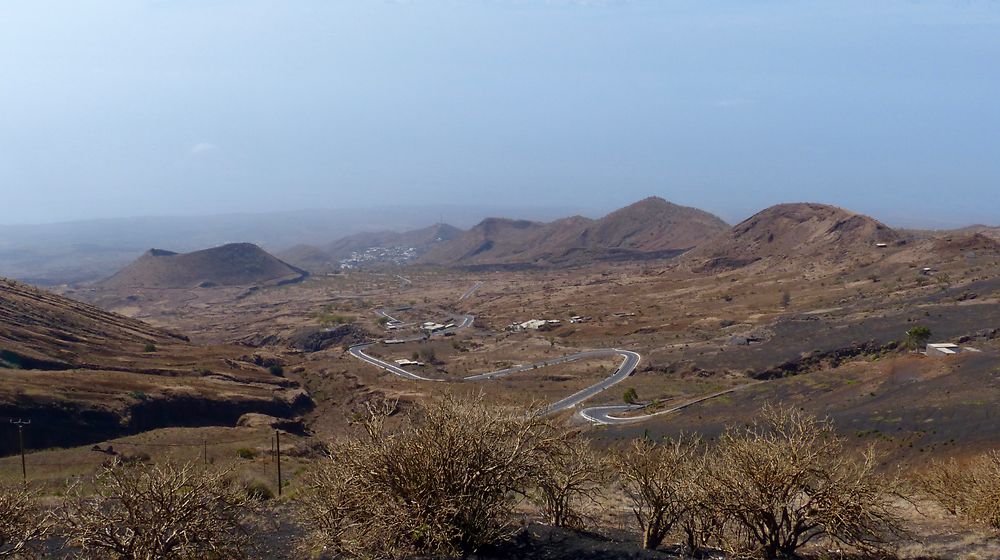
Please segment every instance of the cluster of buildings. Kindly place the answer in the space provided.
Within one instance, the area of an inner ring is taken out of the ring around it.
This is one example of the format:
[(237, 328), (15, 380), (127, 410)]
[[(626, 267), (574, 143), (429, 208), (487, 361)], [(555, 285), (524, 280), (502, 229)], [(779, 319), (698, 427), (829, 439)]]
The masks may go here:
[(392, 264), (403, 265), (419, 256), (416, 248), (410, 247), (374, 247), (361, 251), (352, 252), (349, 257), (339, 260), (340, 269), (354, 269), (377, 264)]
[(454, 323), (450, 323), (444, 324), (432, 322), (426, 322), (421, 325), (420, 331), (426, 333), (431, 334), (449, 329), (456, 328), (457, 325)]
[[(513, 332), (519, 332), (529, 330), (544, 330), (556, 327), (562, 323), (559, 319), (532, 319), (519, 323), (515, 322), (507, 326), (506, 330)], [(569, 318), (569, 322), (575, 324), (591, 322), (593, 318), (589, 316), (575, 315)]]
[(425, 365), (423, 362), (407, 359), (398, 359), (394, 361), (398, 367), (412, 366), (421, 367)]
[(540, 319), (533, 319), (520, 323), (513, 323), (507, 327), (507, 330), (514, 332), (520, 332), (526, 330), (539, 330), (545, 328), (550, 328), (555, 326), (561, 324), (561, 320), (552, 319), (548, 320)]

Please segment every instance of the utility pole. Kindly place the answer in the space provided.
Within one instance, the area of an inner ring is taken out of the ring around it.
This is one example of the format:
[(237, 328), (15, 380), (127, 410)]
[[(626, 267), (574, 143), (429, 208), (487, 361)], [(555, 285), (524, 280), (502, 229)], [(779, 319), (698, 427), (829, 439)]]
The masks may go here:
[(207, 444), (207, 439), (203, 439), (203, 457), (204, 463), (207, 467), (208, 463)]
[(280, 436), (280, 431), (276, 430), (275, 433), (276, 450), (277, 472), (277, 482), (278, 492), (279, 498), (282, 494), (282, 484), (281, 461)]
[(29, 420), (17, 419), (19, 420), (11, 420), (10, 423), (16, 425), (18, 429), (18, 433), (20, 450), (23, 482), (27, 484), (26, 475), (26, 469), (25, 452), (23, 432), (23, 426), (30, 425), (31, 421)]

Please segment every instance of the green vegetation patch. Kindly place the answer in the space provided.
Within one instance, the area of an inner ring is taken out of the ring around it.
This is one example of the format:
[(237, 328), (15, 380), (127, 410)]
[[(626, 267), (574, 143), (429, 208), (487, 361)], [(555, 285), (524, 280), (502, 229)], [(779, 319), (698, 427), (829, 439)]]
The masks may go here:
[(356, 318), (352, 316), (337, 313), (332, 305), (327, 305), (320, 311), (314, 314), (313, 318), (323, 326), (330, 326), (348, 324), (354, 322)]

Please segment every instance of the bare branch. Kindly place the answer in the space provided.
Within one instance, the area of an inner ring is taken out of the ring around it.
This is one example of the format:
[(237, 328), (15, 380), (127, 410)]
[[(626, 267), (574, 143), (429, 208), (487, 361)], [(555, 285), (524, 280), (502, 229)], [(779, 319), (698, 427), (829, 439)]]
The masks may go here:
[(79, 484), (70, 489), (71, 496), (57, 513), (69, 547), (79, 549), (89, 557), (120, 559), (152, 558), (179, 559), (211, 557), (245, 558), (249, 537), (244, 524), (246, 517), (256, 509), (254, 500), (234, 480), (231, 471), (203, 469), (192, 464), (176, 465), (167, 463), (161, 466), (138, 463), (128, 464), (117, 462), (105, 468), (97, 477), (92, 495), (85, 494)]

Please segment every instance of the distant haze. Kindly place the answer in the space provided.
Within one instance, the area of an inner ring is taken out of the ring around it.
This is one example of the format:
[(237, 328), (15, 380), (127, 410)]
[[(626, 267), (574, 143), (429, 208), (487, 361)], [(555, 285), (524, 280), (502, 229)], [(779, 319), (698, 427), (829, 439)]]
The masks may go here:
[(546, 207), (440, 205), (414, 207), (386, 206), (357, 209), (320, 209), (278, 212), (176, 217), (171, 216), (104, 219), (33, 225), (0, 225), (0, 275), (40, 284), (89, 281), (105, 278), (149, 249), (153, 248), (184, 252), (198, 250), (235, 242), (251, 242), (274, 251), (305, 243), (324, 245), (342, 237), (359, 232), (418, 229), (440, 221), (466, 228), (491, 215), (515, 215), (537, 220), (550, 220), (581, 210), (573, 207), (553, 208)]
[(778, 202), (818, 201), (870, 214), (892, 225), (945, 227), (1000, 220), (1000, 3), (986, 0), (717, 1), (684, 0), (305, 0), (294, 2), (250, 0), (10, 0), (0, 7), (0, 224), (46, 223), (98, 218), (457, 204), (478, 207), (584, 209), (593, 217), (651, 195), (712, 212), (733, 223)]

